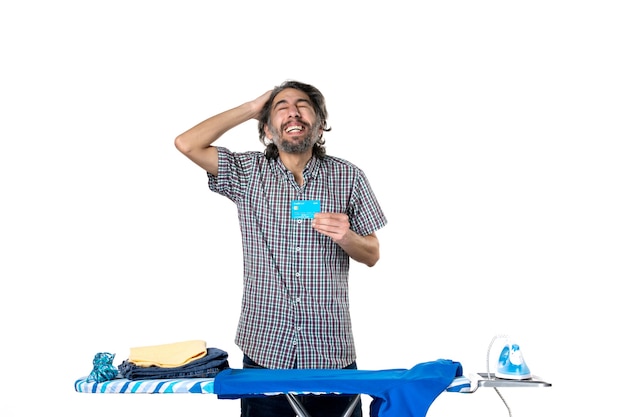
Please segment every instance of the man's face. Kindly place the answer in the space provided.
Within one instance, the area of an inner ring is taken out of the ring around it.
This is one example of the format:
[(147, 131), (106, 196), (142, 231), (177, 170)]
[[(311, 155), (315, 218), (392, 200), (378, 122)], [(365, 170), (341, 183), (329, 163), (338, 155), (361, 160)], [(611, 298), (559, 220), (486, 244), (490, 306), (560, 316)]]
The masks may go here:
[(265, 132), (266, 136), (275, 143), (279, 150), (290, 153), (302, 153), (311, 149), (313, 145), (318, 139), (321, 132), (321, 128), (316, 116), (314, 109), (307, 94), (299, 90), (288, 88), (277, 94), (273, 101), (270, 114), (269, 124), (265, 126)]

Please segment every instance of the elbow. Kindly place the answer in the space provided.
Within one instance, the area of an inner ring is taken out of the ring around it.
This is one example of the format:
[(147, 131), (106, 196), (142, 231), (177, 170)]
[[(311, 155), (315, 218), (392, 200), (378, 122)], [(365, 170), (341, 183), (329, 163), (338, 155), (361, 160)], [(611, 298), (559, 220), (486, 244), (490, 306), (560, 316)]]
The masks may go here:
[(365, 262), (364, 262), (366, 266), (371, 267), (375, 266), (380, 258), (378, 254), (375, 255), (377, 256), (374, 256), (369, 259)]
[(187, 142), (184, 137), (184, 135), (180, 134), (182, 135), (177, 136), (174, 141), (174, 144), (177, 150), (186, 155), (187, 155), (191, 152), (191, 148)]
[(369, 267), (372, 267), (376, 265), (380, 258), (380, 253), (377, 245), (375, 249), (376, 250), (372, 250), (360, 261), (364, 264)]
[(363, 254), (364, 255), (361, 261), (364, 264), (369, 267), (372, 267), (376, 265), (380, 258), (380, 249), (378, 240), (374, 233), (370, 235), (365, 237), (367, 244), (367, 248)]

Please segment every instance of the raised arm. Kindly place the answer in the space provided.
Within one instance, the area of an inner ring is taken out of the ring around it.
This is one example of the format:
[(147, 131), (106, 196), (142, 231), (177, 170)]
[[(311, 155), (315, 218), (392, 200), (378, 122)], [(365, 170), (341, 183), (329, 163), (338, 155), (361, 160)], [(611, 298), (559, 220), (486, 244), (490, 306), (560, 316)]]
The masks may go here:
[(198, 124), (175, 138), (175, 145), (177, 149), (202, 168), (213, 175), (217, 175), (218, 169), (218, 157), (216, 148), (212, 145), (216, 140), (229, 130), (246, 121), (257, 118), (261, 110), (271, 94), (271, 90), (265, 93), (254, 100), (247, 102), (236, 107), (213, 116)]

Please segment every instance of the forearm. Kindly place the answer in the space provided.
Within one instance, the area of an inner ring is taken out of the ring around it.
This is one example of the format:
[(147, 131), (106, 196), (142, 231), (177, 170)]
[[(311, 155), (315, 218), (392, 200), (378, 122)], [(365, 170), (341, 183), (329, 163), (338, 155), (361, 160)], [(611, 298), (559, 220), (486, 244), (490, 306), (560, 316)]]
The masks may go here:
[(198, 124), (177, 137), (175, 141), (176, 146), (182, 153), (187, 154), (210, 147), (216, 140), (229, 130), (249, 120), (253, 119), (256, 115), (256, 111), (250, 102), (249, 102), (211, 117)]
[(248, 102), (236, 107), (211, 117), (198, 124), (175, 138), (175, 145), (178, 150), (199, 166), (213, 175), (218, 175), (218, 153), (216, 148), (211, 146), (214, 142), (230, 129), (255, 117), (257, 113), (252, 102)]
[(256, 99), (211, 117), (198, 124), (175, 138), (175, 144), (176, 148), (194, 162), (213, 175), (217, 175), (218, 167), (218, 154), (217, 149), (212, 146), (214, 142), (229, 130), (249, 120), (257, 118), (260, 111), (263, 107), (271, 93), (271, 89)]
[(361, 236), (350, 230), (341, 240), (336, 242), (351, 258), (358, 262), (365, 264), (370, 267), (374, 266), (380, 258), (379, 250), (379, 241), (375, 234), (373, 234), (366, 236)]

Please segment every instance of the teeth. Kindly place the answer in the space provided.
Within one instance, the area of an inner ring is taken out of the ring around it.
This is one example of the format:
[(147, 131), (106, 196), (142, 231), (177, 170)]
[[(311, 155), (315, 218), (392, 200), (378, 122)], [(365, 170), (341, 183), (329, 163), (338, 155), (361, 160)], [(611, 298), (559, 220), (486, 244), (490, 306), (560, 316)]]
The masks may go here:
[(288, 128), (285, 130), (289, 133), (295, 131), (301, 131), (304, 129), (300, 126), (292, 126)]

